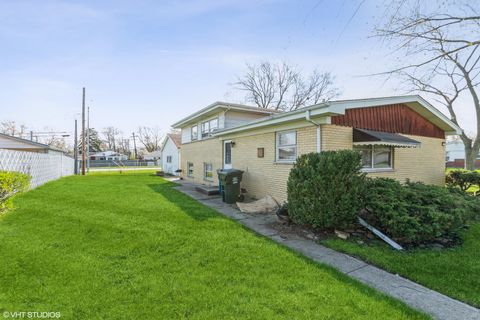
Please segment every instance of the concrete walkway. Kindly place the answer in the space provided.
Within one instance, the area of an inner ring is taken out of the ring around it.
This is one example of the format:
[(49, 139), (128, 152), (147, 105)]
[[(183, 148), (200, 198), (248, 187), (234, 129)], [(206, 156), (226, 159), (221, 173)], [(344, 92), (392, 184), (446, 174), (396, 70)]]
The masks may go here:
[(480, 310), (420, 285), (397, 275), (392, 274), (368, 264), (360, 260), (317, 244), (315, 241), (295, 235), (281, 235), (272, 226), (276, 221), (276, 216), (263, 214), (259, 215), (244, 214), (232, 206), (222, 202), (219, 196), (207, 196), (197, 192), (192, 184), (179, 181), (180, 185), (177, 189), (202, 203), (235, 220), (259, 234), (269, 238), (276, 242), (299, 252), (317, 262), (328, 265), (349, 276), (356, 279), (365, 284), (401, 301), (414, 308), (431, 315), (436, 319), (447, 320), (480, 320)]

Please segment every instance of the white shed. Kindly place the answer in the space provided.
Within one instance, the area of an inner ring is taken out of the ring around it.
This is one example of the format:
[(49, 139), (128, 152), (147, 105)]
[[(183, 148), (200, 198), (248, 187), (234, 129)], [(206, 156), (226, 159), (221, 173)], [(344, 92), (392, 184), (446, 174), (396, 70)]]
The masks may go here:
[(167, 134), (162, 146), (161, 150), (162, 160), (162, 170), (166, 173), (174, 175), (179, 175), (179, 172), (176, 171), (180, 169), (180, 158), (181, 138), (181, 134)]

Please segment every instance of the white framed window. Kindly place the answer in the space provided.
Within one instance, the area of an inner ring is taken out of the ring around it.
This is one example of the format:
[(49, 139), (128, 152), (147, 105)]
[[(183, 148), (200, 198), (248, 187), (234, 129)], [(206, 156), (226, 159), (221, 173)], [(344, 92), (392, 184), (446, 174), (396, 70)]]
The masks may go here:
[(276, 133), (276, 162), (295, 162), (297, 155), (297, 142), (296, 131), (292, 130), (293, 131), (284, 131)]
[(191, 140), (193, 141), (198, 139), (198, 125), (196, 125), (191, 127)]
[(210, 134), (214, 131), (218, 129), (218, 118), (214, 118), (204, 122), (202, 122), (201, 126), (202, 134), (202, 138), (210, 136)]
[(393, 147), (380, 146), (370, 145), (368, 146), (354, 146), (354, 150), (356, 150), (360, 152), (362, 156), (362, 167), (365, 171), (374, 170), (384, 170), (393, 169)]
[(212, 163), (204, 163), (204, 179), (207, 180), (213, 180), (213, 167)]
[(194, 164), (190, 162), (187, 162), (187, 176), (192, 177), (194, 173)]
[(172, 156), (167, 156), (166, 161), (168, 163), (172, 163)]

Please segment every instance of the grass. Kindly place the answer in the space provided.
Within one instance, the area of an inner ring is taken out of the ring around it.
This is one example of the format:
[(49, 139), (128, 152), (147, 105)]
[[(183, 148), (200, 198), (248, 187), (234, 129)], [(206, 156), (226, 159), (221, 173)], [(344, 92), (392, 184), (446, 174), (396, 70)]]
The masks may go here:
[(391, 249), (382, 243), (370, 246), (362, 245), (353, 242), (336, 239), (325, 240), (324, 244), (336, 250), (347, 253), (379, 266), (384, 269), (399, 274), (428, 287), (477, 307), (480, 307), (480, 223), (476, 222), (463, 234), (464, 242), (462, 246), (443, 250), (421, 249), (408, 252), (401, 252)]
[(172, 188), (173, 184), (154, 176), (137, 172), (133, 174), (118, 174), (106, 173), (69, 177), (50, 183), (17, 197), (15, 203), (16, 209), (0, 218), (0, 311), (59, 311), (64, 319), (147, 319), (151, 318), (228, 319), (238, 318), (255, 319), (426, 319), (427, 317), (325, 266), (319, 265), (265, 238), (258, 236)]

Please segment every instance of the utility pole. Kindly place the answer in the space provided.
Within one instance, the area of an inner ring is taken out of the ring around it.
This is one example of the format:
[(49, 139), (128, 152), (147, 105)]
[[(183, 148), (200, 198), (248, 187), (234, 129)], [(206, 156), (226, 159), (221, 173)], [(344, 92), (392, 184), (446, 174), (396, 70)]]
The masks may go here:
[(77, 128), (77, 119), (75, 119), (75, 123), (74, 140), (74, 174), (77, 175), (78, 173), (78, 147)]
[(135, 159), (137, 159), (137, 152), (136, 143), (136, 139), (135, 132), (132, 133), (132, 134), (134, 145)]
[(87, 107), (87, 138), (86, 136), (87, 144), (87, 152), (86, 150), (87, 156), (87, 172), (89, 172), (90, 166), (90, 134), (89, 117), (89, 107)]
[(83, 87), (82, 94), (82, 167), (81, 174), (85, 176), (86, 162), (86, 140), (85, 121), (85, 87)]
[(33, 131), (30, 131), (30, 140), (33, 141)]

